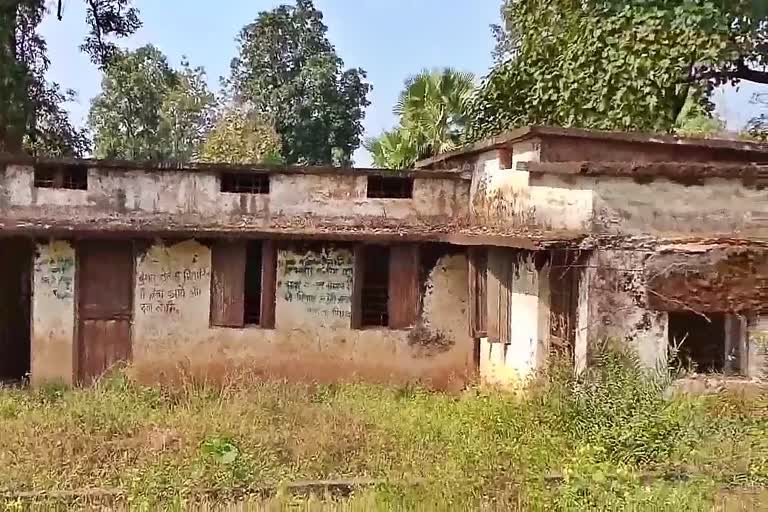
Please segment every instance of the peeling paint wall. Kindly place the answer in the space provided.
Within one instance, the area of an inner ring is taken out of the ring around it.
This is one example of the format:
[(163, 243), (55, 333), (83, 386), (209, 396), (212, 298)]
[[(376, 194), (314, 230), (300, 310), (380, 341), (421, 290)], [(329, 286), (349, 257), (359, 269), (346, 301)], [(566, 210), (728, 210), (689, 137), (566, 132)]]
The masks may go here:
[(586, 335), (586, 355), (582, 346), (579, 350), (581, 359), (588, 359), (599, 349), (596, 345), (606, 340), (613, 340), (633, 348), (644, 366), (650, 368), (666, 364), (667, 350), (667, 317), (666, 313), (648, 309), (645, 278), (643, 272), (646, 253), (641, 251), (627, 250), (599, 250), (594, 253), (586, 265), (594, 270), (587, 273), (587, 289), (580, 293), (580, 300), (586, 300), (588, 324), (580, 327)]
[(262, 222), (272, 217), (307, 216), (337, 218), (383, 218), (410, 221), (436, 219), (444, 221), (467, 216), (469, 201), (469, 184), (466, 180), (442, 178), (414, 178), (412, 199), (379, 199), (366, 197), (367, 175), (327, 174), (270, 174), (270, 194), (245, 194), (221, 192), (218, 173), (211, 171), (158, 170), (154, 171), (104, 168), (88, 168), (88, 190), (34, 188), (34, 169), (30, 166), (9, 165), (0, 176), (0, 183), (5, 185), (4, 197), (0, 205), (11, 213), (26, 218), (57, 218), (65, 220), (69, 217), (80, 215), (91, 217), (101, 215), (107, 220), (116, 214), (173, 215), (203, 227), (219, 219), (237, 216), (251, 217)]
[(594, 189), (595, 231), (602, 233), (661, 235), (691, 235), (724, 234), (729, 236), (736, 232), (745, 237), (768, 237), (768, 217), (764, 206), (768, 200), (768, 190), (745, 186), (741, 181), (716, 178), (707, 179), (702, 185), (685, 185), (660, 178), (648, 183), (638, 183), (629, 178), (611, 177), (579, 178), (584, 187)]
[(34, 385), (46, 382), (58, 382), (68, 384), (73, 382), (75, 367), (75, 298), (76, 256), (74, 248), (66, 241), (54, 241), (49, 243), (38, 245), (34, 261), (33, 293), (32, 302), (31, 380)]
[(747, 328), (748, 347), (747, 364), (747, 375), (750, 377), (768, 380), (768, 314), (761, 316), (756, 316), (749, 321)]
[[(137, 368), (154, 376), (175, 371), (180, 365), (213, 371), (223, 365), (246, 365), (256, 371), (296, 378), (343, 378), (356, 376), (384, 380), (429, 379), (442, 384), (453, 378), (463, 381), (471, 372), (473, 346), (466, 330), (467, 284), (467, 264), (464, 254), (442, 256), (428, 274), (420, 322), (411, 330), (370, 329), (354, 330), (350, 328), (350, 272), (354, 259), (348, 247), (330, 244), (305, 246), (294, 244), (281, 248), (278, 253), (278, 281), (275, 329), (248, 328), (238, 329), (210, 327), (210, 249), (194, 241), (186, 241), (172, 246), (154, 245), (137, 258), (136, 304), (134, 334), (134, 361)], [(149, 299), (155, 288), (162, 290), (162, 300)], [(175, 299), (168, 300), (168, 290), (173, 291)]]

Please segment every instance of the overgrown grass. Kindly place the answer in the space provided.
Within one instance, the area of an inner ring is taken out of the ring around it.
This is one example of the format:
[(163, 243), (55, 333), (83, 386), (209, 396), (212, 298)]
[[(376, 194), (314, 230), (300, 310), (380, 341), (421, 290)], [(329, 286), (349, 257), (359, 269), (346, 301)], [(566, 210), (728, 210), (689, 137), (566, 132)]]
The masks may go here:
[[(274, 382), (246, 383), (236, 378), (218, 387), (193, 382), (174, 388), (141, 387), (119, 373), (89, 390), (44, 389), (32, 390), (0, 390), (0, 490), (10, 494), (44, 490), (111, 489), (126, 493), (112, 505), (115, 509), (148, 510), (192, 510), (194, 503), (248, 498), (229, 510), (267, 509), (299, 503), (311, 509), (394, 510), (753, 510), (768, 506), (763, 489), (768, 483), (768, 395), (663, 398), (664, 381), (644, 374), (618, 355), (607, 355), (578, 382), (561, 370), (540, 378), (524, 396), (476, 390), (444, 395), (416, 387), (385, 387), (361, 384), (315, 385)], [(348, 497), (295, 498), (279, 491), (277, 496), (262, 496), (260, 488), (301, 479), (376, 478), (384, 482)], [(44, 509), (89, 508), (86, 500), (7, 498), (3, 504), (8, 510), (26, 510), (33, 504)]]

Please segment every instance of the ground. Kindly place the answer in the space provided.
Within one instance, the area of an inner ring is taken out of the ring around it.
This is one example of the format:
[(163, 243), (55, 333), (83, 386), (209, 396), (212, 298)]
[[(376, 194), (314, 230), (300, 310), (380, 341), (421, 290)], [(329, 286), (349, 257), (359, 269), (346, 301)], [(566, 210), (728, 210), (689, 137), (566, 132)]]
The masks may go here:
[[(235, 375), (217, 384), (184, 379), (172, 386), (150, 387), (133, 383), (129, 373), (119, 373), (86, 390), (56, 388), (0, 389), (0, 489), (5, 510), (105, 510), (271, 510), (290, 505), (320, 510), (737, 510), (768, 510), (768, 394), (665, 398), (662, 382), (608, 360), (597, 371), (577, 381), (560, 371), (539, 379), (524, 396), (476, 389), (450, 394), (411, 387), (385, 387), (355, 383), (328, 385), (249, 380)], [(335, 485), (306, 486), (312, 480), (334, 480)]]

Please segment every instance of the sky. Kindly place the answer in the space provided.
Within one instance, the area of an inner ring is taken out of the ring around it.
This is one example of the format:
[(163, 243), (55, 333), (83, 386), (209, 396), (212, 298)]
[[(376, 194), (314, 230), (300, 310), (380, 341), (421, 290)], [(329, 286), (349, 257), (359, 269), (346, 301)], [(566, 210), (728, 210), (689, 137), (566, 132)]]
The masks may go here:
[[(391, 111), (406, 78), (424, 68), (449, 66), (474, 73), (479, 79), (487, 73), (492, 63), (491, 53), (494, 43), (489, 25), (499, 22), (499, 0), (315, 0), (315, 5), (323, 12), (329, 38), (347, 67), (360, 67), (366, 70), (373, 88), (364, 123), (367, 136), (374, 136), (397, 123)], [(134, 0), (134, 5), (139, 8), (143, 26), (134, 36), (120, 41), (121, 45), (132, 48), (151, 43), (167, 54), (170, 64), (177, 66), (185, 55), (193, 66), (202, 66), (206, 69), (211, 88), (218, 89), (219, 77), (228, 75), (230, 62), (237, 50), (235, 38), (242, 27), (254, 20), (260, 11), (268, 10), (285, 1), (253, 0)], [(86, 32), (83, 0), (65, 0), (62, 22), (50, 15), (42, 22), (41, 31), (47, 42), (51, 66), (47, 78), (78, 92), (78, 101), (68, 106), (73, 120), (79, 126), (84, 125), (91, 99), (100, 92), (100, 72), (78, 48)], [(745, 83), (738, 88), (718, 91), (716, 95), (718, 112), (728, 123), (729, 128), (738, 129), (759, 110), (749, 102), (754, 91), (768, 92), (768, 87)], [(370, 165), (370, 158), (363, 148), (355, 153), (356, 166)]]

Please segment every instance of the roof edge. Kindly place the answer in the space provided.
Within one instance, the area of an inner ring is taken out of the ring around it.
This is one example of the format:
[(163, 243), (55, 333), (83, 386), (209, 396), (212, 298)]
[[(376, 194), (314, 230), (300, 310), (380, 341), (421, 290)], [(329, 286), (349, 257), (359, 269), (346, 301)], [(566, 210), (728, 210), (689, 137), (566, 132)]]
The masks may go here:
[(415, 167), (421, 169), (449, 159), (504, 147), (508, 144), (539, 136), (562, 137), (654, 144), (675, 144), (696, 147), (701, 147), (750, 152), (756, 152), (768, 154), (768, 144), (757, 142), (716, 138), (679, 137), (674, 135), (643, 132), (630, 132), (608, 131), (540, 125), (530, 125), (487, 138), (429, 158), (417, 161)]
[(208, 163), (183, 163), (175, 161), (138, 161), (103, 159), (55, 158), (43, 158), (24, 155), (0, 155), (0, 168), (9, 165), (33, 166), (40, 165), (83, 166), (94, 168), (123, 170), (168, 171), (231, 172), (248, 172), (269, 174), (352, 175), (367, 175), (439, 179), (470, 180), (471, 176), (458, 170), (447, 170), (433, 171), (425, 169), (396, 169), (374, 168), (339, 167), (328, 165), (300, 166), (292, 165), (254, 164)]

